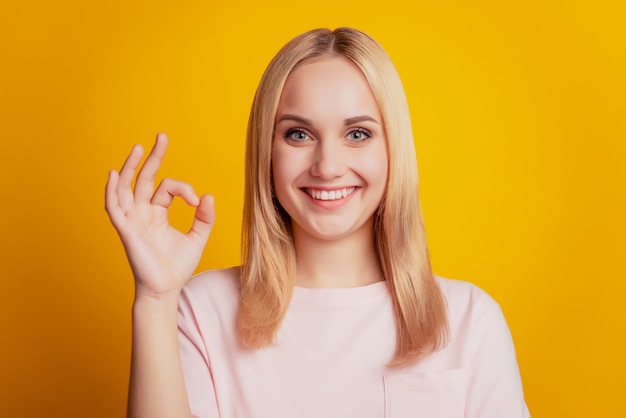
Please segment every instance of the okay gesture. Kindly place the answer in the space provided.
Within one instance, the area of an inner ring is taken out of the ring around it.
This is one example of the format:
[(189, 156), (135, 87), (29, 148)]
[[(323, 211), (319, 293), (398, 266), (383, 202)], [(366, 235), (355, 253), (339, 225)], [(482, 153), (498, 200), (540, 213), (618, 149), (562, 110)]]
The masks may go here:
[[(105, 196), (105, 208), (122, 241), (135, 278), (136, 297), (145, 296), (160, 299), (178, 293), (193, 274), (197, 266), (215, 220), (213, 196), (205, 195), (199, 198), (189, 184), (171, 179), (164, 179), (154, 191), (154, 182), (167, 146), (167, 136), (160, 133), (149, 155), (137, 175), (134, 191), (131, 186), (143, 154), (142, 146), (135, 146), (127, 158), (119, 173), (113, 169), (109, 174)], [(181, 197), (187, 204), (196, 208), (191, 228), (187, 233), (183, 233), (172, 227), (168, 221), (168, 210), (175, 197)]]

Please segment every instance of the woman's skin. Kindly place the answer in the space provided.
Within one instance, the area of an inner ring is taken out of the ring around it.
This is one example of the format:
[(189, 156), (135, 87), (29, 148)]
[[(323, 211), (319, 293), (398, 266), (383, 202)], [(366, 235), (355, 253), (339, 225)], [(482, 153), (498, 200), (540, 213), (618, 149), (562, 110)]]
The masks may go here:
[[(296, 284), (302, 287), (349, 287), (366, 285), (382, 280), (373, 238), (373, 215), (380, 203), (386, 187), (388, 164), (385, 135), (379, 108), (367, 81), (356, 65), (346, 58), (338, 55), (327, 55), (308, 62), (291, 73), (286, 82), (279, 103), (272, 156), (274, 190), (280, 203), (291, 216), (297, 264)], [(333, 200), (322, 200), (311, 196), (317, 192), (344, 191), (348, 196)]]
[[(143, 153), (141, 146), (134, 147), (119, 173), (111, 170), (106, 188), (106, 210), (123, 243), (135, 280), (135, 295), (132, 318), (133, 329), (128, 416), (133, 417), (191, 417), (180, 363), (177, 330), (177, 308), (180, 291), (196, 269), (211, 230), (215, 217), (212, 197), (207, 195), (198, 198), (190, 185), (170, 179), (164, 179), (154, 192), (154, 180), (167, 146), (167, 137), (160, 133), (153, 148), (138, 174), (134, 191), (130, 187)], [(196, 207), (195, 216), (190, 231), (184, 234), (170, 226), (167, 219), (167, 211), (175, 197), (181, 197), (188, 205)]]
[[(388, 165), (385, 136), (379, 109), (367, 82), (360, 70), (346, 58), (332, 55), (319, 58), (300, 66), (289, 76), (280, 100), (272, 156), (274, 188), (279, 200), (292, 218), (297, 264), (296, 284), (303, 287), (349, 287), (366, 285), (382, 280), (373, 239), (373, 215), (380, 203), (386, 186)], [(134, 147), (119, 173), (111, 170), (106, 188), (106, 210), (123, 243), (135, 279), (135, 295), (132, 318), (133, 332), (128, 415), (136, 418), (191, 417), (179, 354), (177, 330), (177, 308), (180, 292), (195, 271), (215, 220), (213, 199), (209, 194), (198, 198), (191, 185), (165, 178), (154, 192), (154, 180), (167, 147), (167, 137), (160, 133), (152, 150), (138, 173), (134, 190), (131, 185), (144, 151), (139, 145)], [(170, 226), (167, 219), (168, 208), (176, 196), (197, 209), (190, 230), (184, 234)], [(333, 201), (319, 194), (339, 191)]]

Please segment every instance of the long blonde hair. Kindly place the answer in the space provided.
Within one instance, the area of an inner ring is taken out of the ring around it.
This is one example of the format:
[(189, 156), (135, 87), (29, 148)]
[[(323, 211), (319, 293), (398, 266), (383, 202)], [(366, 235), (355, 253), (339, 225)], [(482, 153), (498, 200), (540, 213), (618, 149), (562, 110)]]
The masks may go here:
[(238, 329), (242, 343), (247, 347), (256, 348), (271, 344), (287, 311), (295, 284), (295, 254), (289, 217), (273, 195), (271, 181), (271, 158), (275, 119), (283, 87), (289, 74), (305, 61), (326, 54), (342, 55), (354, 62), (361, 70), (368, 81), (379, 106), (388, 142), (389, 172), (385, 195), (375, 216), (374, 235), (383, 277), (387, 281), (393, 301), (397, 331), (396, 353), (389, 366), (400, 366), (413, 362), (445, 345), (448, 328), (446, 304), (431, 271), (418, 196), (417, 167), (409, 111), (402, 83), (388, 55), (372, 38), (354, 29), (339, 28), (335, 30), (319, 29), (307, 32), (293, 39), (280, 50), (267, 67), (256, 92), (248, 124), (245, 163), (245, 187), (242, 238), (241, 298), (238, 322)]

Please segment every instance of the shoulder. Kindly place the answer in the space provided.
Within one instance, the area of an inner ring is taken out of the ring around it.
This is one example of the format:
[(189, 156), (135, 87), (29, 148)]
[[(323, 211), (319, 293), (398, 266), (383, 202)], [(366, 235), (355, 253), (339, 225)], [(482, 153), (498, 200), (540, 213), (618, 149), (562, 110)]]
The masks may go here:
[(499, 309), (499, 305), (488, 293), (476, 285), (466, 281), (456, 280), (435, 276), (435, 280), (448, 304), (458, 307), (478, 307), (486, 309)]
[(472, 323), (484, 322), (489, 319), (504, 318), (499, 304), (485, 291), (473, 283), (459, 280), (452, 280), (438, 276), (434, 276), (447, 304), (450, 325), (454, 328), (456, 325)]
[(230, 268), (211, 270), (202, 272), (196, 275), (188, 282), (182, 292), (192, 293), (216, 291), (223, 291), (229, 289), (238, 291), (239, 287), (239, 277), (240, 267), (230, 267)]
[(231, 267), (231, 268), (215, 270), (205, 271), (196, 275), (186, 284), (181, 293), (179, 304), (179, 311), (191, 310), (195, 311), (202, 310), (206, 311), (211, 310), (234, 310), (238, 305), (239, 299), (239, 267)]

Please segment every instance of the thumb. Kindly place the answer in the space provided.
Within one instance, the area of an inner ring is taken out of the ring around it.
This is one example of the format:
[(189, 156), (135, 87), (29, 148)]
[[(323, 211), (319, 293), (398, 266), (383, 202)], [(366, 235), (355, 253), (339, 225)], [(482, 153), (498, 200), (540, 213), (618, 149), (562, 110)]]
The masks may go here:
[(215, 220), (214, 200), (212, 195), (203, 195), (200, 199), (199, 205), (196, 208), (194, 219), (191, 228), (187, 234), (189, 236), (193, 239), (199, 241), (203, 244), (205, 243), (209, 236)]

